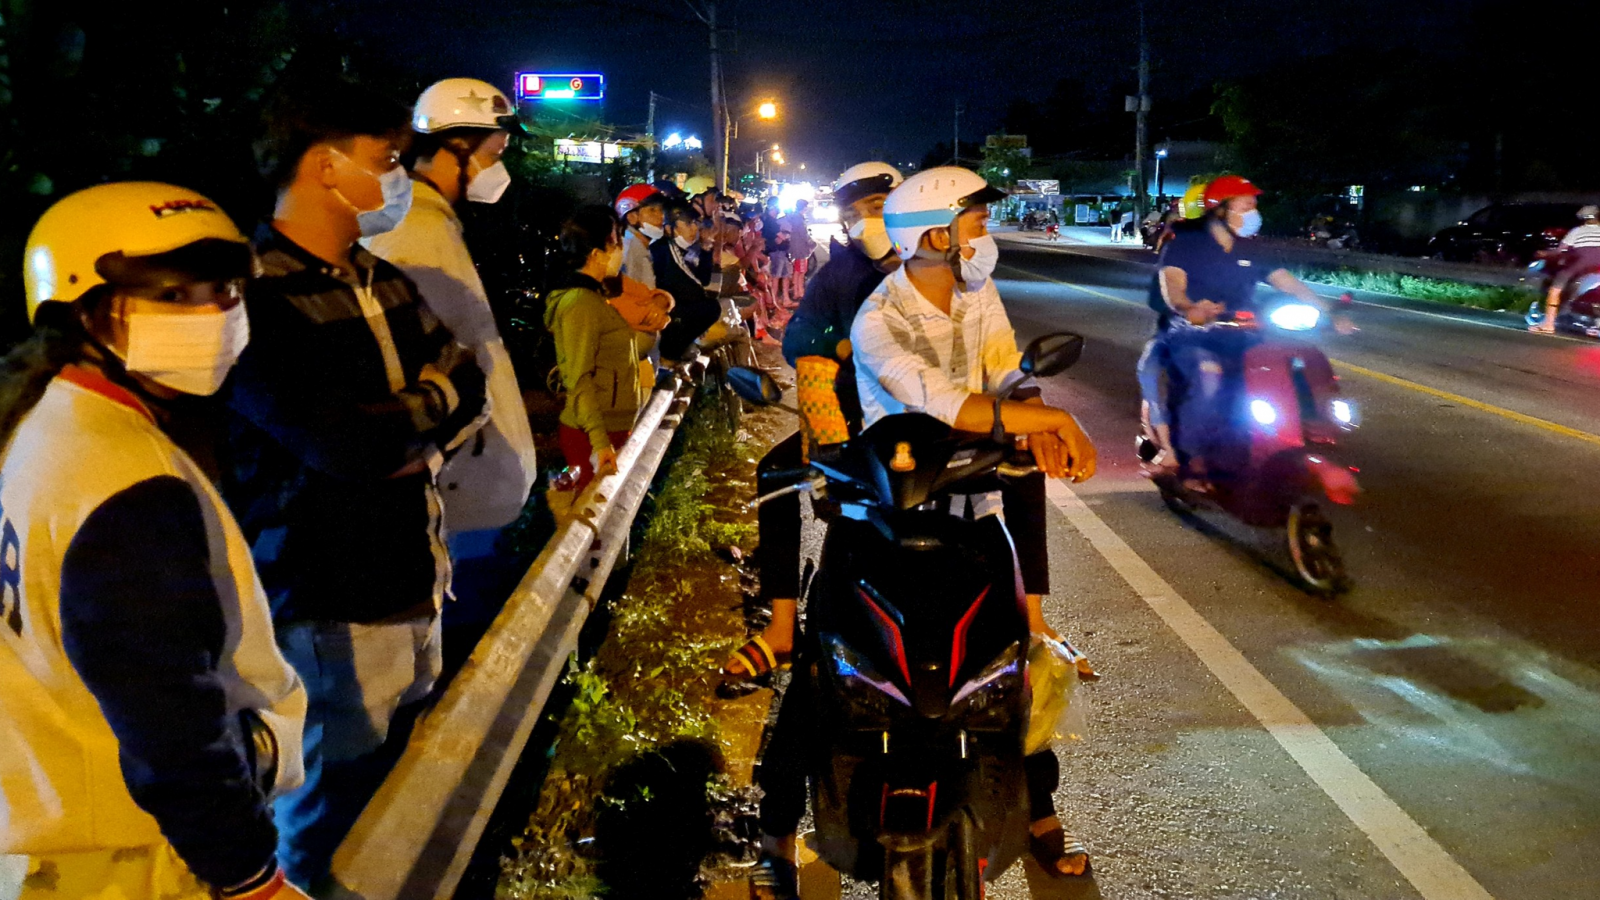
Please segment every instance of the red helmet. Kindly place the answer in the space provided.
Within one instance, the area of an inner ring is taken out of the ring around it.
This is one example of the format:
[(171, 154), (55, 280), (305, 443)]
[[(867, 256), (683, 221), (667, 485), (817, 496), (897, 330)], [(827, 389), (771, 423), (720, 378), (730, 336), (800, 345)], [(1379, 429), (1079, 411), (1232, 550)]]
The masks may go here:
[(638, 183), (625, 188), (617, 197), (614, 206), (617, 216), (622, 217), (639, 206), (648, 198), (661, 193), (659, 189), (649, 183)]
[(1205, 188), (1204, 201), (1206, 208), (1214, 208), (1231, 199), (1248, 196), (1259, 196), (1264, 192), (1247, 179), (1236, 175), (1223, 175), (1211, 181)]

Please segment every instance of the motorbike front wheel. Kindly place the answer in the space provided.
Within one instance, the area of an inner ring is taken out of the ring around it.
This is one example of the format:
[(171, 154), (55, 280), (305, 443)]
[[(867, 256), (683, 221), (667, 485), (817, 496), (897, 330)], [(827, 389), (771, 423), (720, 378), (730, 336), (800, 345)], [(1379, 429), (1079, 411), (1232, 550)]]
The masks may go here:
[(1287, 540), (1289, 552), (1298, 576), (1310, 592), (1319, 597), (1330, 600), (1349, 588), (1342, 557), (1333, 540), (1332, 527), (1316, 504), (1302, 503), (1291, 508), (1287, 525)]

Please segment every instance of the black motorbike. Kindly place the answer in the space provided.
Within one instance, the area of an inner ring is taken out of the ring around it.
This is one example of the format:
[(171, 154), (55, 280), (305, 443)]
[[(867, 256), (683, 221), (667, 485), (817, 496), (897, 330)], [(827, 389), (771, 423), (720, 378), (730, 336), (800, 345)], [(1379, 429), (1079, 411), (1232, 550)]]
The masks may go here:
[[(1037, 472), (1031, 455), (997, 425), (989, 435), (960, 434), (928, 415), (908, 413), (885, 417), (848, 443), (814, 449), (808, 467), (772, 475), (765, 483), (785, 485), (760, 499), (806, 490), (829, 521), (820, 564), (808, 594), (809, 627), (821, 649), (794, 677), (809, 679), (818, 712), (811, 799), (820, 856), (839, 872), (879, 883), (881, 898), (980, 900), (983, 881), (996, 879), (1026, 848), (1028, 822), (1022, 751), (1031, 696), (1025, 671), (1029, 634), (1020, 577), (1009, 537), (998, 519), (961, 515), (966, 499), (1001, 489), (1006, 481)], [(1020, 370), (1037, 378), (1059, 373), (1077, 361), (1083, 342), (1077, 335), (1055, 334), (1033, 341), (1023, 355)], [(743, 375), (733, 381), (753, 404), (773, 401), (757, 375)]]

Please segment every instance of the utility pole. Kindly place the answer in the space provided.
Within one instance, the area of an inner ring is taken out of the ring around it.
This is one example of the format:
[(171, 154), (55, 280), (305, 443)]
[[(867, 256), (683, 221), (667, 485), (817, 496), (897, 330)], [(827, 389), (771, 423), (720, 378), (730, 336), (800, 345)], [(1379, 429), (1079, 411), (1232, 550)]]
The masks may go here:
[(1149, 49), (1146, 32), (1144, 0), (1138, 0), (1139, 38), (1138, 93), (1136, 115), (1136, 166), (1137, 188), (1135, 198), (1135, 222), (1142, 222), (1148, 210), (1148, 197), (1145, 164), (1147, 137), (1147, 115), (1151, 104), (1148, 92), (1149, 68)]
[(712, 132), (713, 148), (712, 158), (714, 162), (719, 161), (717, 187), (720, 192), (727, 189), (727, 157), (728, 153), (727, 112), (723, 95), (716, 0), (708, 0), (706, 14), (703, 18), (709, 29), (710, 69), (711, 86), (710, 95), (713, 114)]
[(652, 90), (649, 94), (649, 108), (646, 133), (649, 141), (647, 173), (647, 182), (651, 183), (655, 181), (655, 172), (657, 157), (657, 146), (655, 138), (655, 127), (657, 103), (657, 94)]
[(960, 165), (959, 146), (960, 120), (963, 109), (960, 101), (957, 98), (954, 108), (954, 122), (951, 165)]

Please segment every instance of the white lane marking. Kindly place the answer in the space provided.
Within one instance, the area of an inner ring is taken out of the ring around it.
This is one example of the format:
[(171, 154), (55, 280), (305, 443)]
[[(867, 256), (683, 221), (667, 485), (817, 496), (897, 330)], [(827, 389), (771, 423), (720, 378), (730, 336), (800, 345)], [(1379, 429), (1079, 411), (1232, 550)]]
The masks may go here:
[(1165, 622), (1337, 806), (1364, 833), (1425, 900), (1494, 900), (1491, 894), (1321, 731), (1312, 721), (1185, 600), (1062, 481), (1047, 480), (1047, 494), (1073, 525), (1141, 598)]

